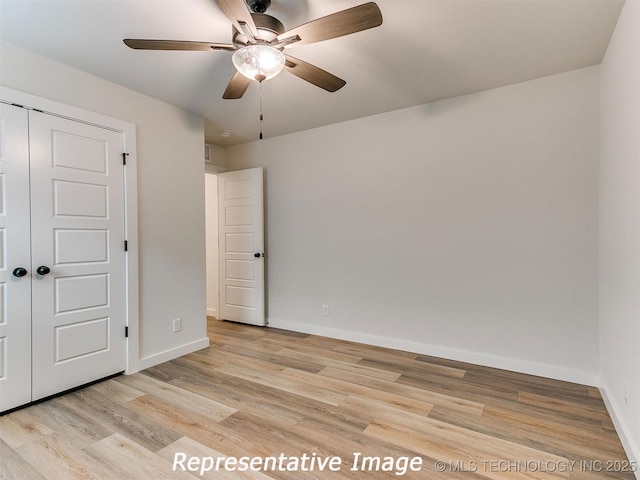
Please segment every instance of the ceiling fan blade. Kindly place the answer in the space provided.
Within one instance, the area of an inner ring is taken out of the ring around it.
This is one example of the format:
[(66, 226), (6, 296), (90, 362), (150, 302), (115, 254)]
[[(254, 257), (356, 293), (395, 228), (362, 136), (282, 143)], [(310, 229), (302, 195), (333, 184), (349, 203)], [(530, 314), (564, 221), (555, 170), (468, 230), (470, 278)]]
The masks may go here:
[(236, 72), (230, 81), (223, 95), (222, 99), (238, 99), (242, 97), (251, 83), (251, 80), (238, 72)]
[(383, 21), (381, 12), (378, 6), (373, 2), (369, 2), (361, 5), (325, 16), (294, 28), (277, 36), (278, 40), (283, 40), (287, 38), (298, 36), (301, 39), (290, 45), (295, 46), (317, 42), (342, 36), (354, 33), (379, 26)]
[(129, 47), (133, 49), (152, 50), (166, 50), (189, 51), (233, 50), (235, 50), (235, 46), (228, 44), (223, 44), (206, 42), (188, 41), (164, 40), (132, 39), (124, 39), (123, 42)]
[(318, 67), (293, 57), (286, 55), (286, 59), (285, 66), (286, 70), (302, 79), (330, 92), (335, 92), (344, 86), (346, 82), (338, 77)]
[[(251, 36), (255, 37), (258, 33), (255, 23), (250, 12), (246, 6), (244, 0), (215, 0), (216, 3), (222, 11), (234, 25), (239, 32), (247, 34), (251, 32)], [(248, 27), (249, 32), (245, 31)]]

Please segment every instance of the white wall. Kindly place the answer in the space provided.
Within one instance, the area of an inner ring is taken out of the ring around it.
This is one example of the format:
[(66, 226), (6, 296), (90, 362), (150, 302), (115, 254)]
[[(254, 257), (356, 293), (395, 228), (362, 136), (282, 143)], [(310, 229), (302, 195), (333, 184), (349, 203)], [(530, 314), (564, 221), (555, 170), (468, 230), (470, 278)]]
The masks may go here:
[[(598, 66), (551, 77), (230, 148), (227, 153), (227, 170), (264, 166), (266, 178), (268, 261), (268, 320), (275, 326), (357, 340), (586, 383), (597, 384), (598, 354), (597, 325), (597, 242)], [(330, 305), (330, 316), (322, 316), (322, 304)]]
[(206, 285), (207, 315), (218, 317), (219, 307), (219, 298), (218, 239), (218, 177), (214, 174), (205, 174), (206, 245)]
[[(626, 1), (602, 65), (601, 120), (599, 242), (600, 312), (600, 340), (601, 374), (609, 406), (614, 410), (630, 460), (640, 460), (640, 216), (640, 1)], [(625, 383), (630, 387), (630, 406), (625, 403)]]
[[(137, 128), (140, 304), (140, 367), (145, 367), (207, 345), (205, 312), (204, 263), (204, 186), (203, 182), (204, 134), (203, 119), (198, 116), (6, 43), (0, 43), (0, 85), (134, 123)], [(183, 318), (183, 332), (172, 334), (172, 319)]]

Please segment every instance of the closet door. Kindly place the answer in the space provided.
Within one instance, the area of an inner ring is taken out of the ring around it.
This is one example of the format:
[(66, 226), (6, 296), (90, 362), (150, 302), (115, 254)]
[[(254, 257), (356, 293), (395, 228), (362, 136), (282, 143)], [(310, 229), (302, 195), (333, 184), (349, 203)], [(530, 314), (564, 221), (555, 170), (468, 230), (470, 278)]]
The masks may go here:
[(28, 115), (27, 110), (0, 102), (0, 412), (31, 402), (31, 287), (29, 221), (29, 161), (28, 138)]
[(122, 157), (124, 137), (122, 133), (54, 116), (30, 111), (30, 125), (32, 276), (32, 296), (33, 401), (125, 370), (126, 361), (125, 316), (124, 190)]

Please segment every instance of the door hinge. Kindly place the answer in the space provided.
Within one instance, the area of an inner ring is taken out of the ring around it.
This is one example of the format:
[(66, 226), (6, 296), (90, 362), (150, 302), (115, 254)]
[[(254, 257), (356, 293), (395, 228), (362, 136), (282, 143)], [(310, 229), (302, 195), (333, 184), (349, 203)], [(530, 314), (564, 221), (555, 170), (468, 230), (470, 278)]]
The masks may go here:
[(125, 152), (122, 153), (122, 157), (123, 165), (125, 165), (125, 167), (127, 163), (126, 158), (129, 154)]
[(125, 326), (125, 338), (128, 338), (129, 336), (129, 327), (127, 326)]
[(125, 252), (128, 251), (128, 242), (126, 239), (124, 242), (124, 250)]

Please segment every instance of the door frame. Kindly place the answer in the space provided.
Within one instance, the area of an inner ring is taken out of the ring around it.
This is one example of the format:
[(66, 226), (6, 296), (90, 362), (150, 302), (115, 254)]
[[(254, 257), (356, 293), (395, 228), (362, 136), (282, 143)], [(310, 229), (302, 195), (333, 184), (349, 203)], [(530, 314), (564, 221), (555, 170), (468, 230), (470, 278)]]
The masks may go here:
[(139, 371), (139, 311), (138, 238), (137, 181), (136, 128), (135, 124), (47, 99), (9, 88), (0, 85), (0, 102), (37, 110), (47, 114), (112, 130), (124, 134), (124, 149), (127, 154), (124, 172), (125, 236), (127, 240), (127, 252), (125, 256), (125, 324), (128, 328), (128, 337), (126, 341), (126, 365), (125, 374), (131, 374)]
[[(206, 286), (207, 298), (206, 313), (207, 317), (219, 318), (220, 309), (219, 304), (220, 299), (219, 272), (219, 236), (218, 231), (219, 227), (218, 222), (218, 176), (220, 172), (212, 172), (205, 169), (205, 233), (206, 247), (205, 251), (206, 265)], [(215, 205), (215, 209), (210, 206), (211, 199)], [(211, 298), (214, 302), (213, 304), (209, 303)], [(210, 185), (208, 181), (212, 177), (216, 177), (211, 179)]]

